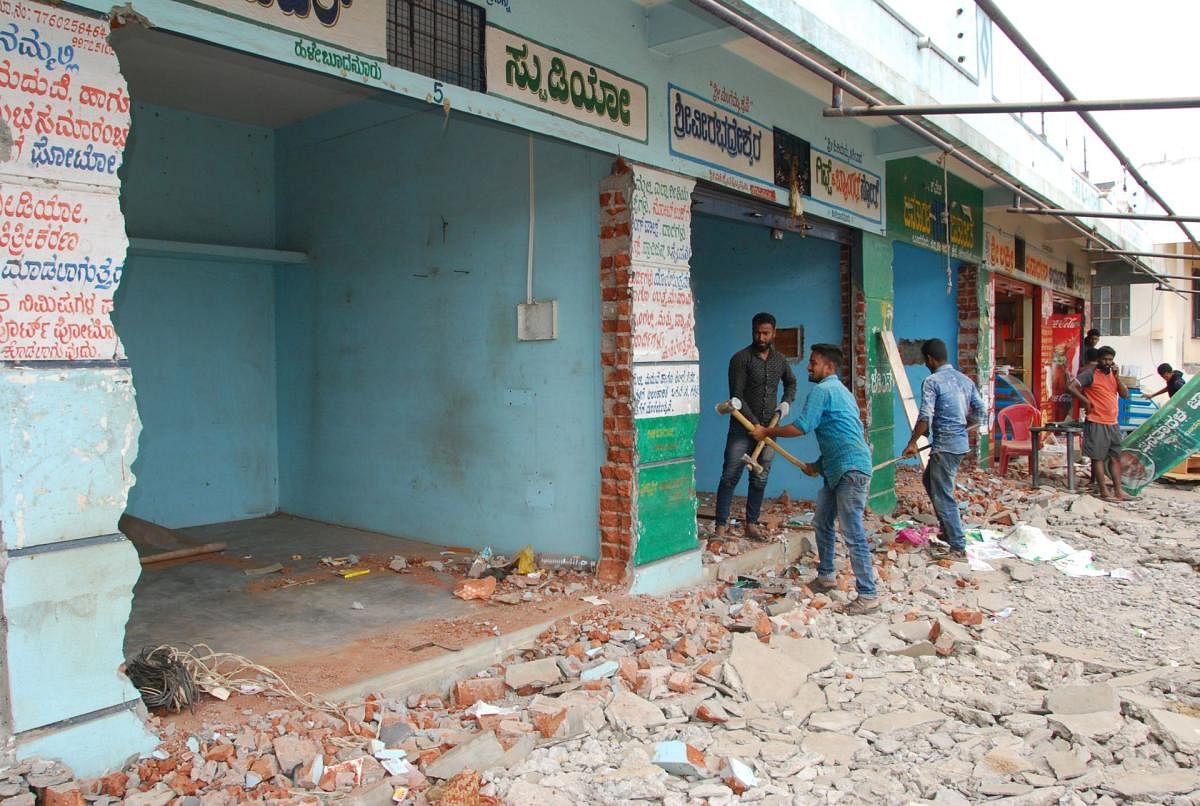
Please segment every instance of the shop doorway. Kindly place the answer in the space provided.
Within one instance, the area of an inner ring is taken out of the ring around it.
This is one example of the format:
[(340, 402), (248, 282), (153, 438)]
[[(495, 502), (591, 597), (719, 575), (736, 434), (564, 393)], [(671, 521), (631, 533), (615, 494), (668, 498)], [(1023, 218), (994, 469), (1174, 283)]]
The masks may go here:
[(596, 557), (602, 441), (596, 231), (596, 190), (612, 159), (563, 143), (539, 140), (538, 200), (556, 211), (537, 239), (539, 291), (559, 299), (559, 338), (534, 344), (517, 342), (515, 306), (524, 297), (530, 143), (525, 133), (375, 91), (370, 88), (138, 26), (125, 26), (112, 39), (133, 99), (131, 137), (122, 172), (121, 201), (131, 245), (113, 317), (129, 358), (142, 428), (123, 528), (143, 556), (224, 543), (224, 550), (143, 565), (126, 634), (127, 655), (147, 646), (207, 644), (284, 671), (298, 690), (324, 691), (567, 614), (579, 599), (544, 589), (501, 609), (452, 596), (476, 552), (486, 546), (510, 557), (528, 543), (540, 551)]
[[(777, 321), (775, 348), (783, 355), (797, 382), (794, 408), (802, 405), (812, 385), (807, 380), (808, 351), (816, 342), (844, 346), (843, 297), (843, 265), (848, 265), (849, 233), (840, 227), (818, 220), (792, 222), (781, 209), (701, 186), (694, 195), (692, 227), (692, 271), (700, 365), (701, 410), (696, 438), (696, 485), (701, 499), (699, 533), (702, 540), (712, 534), (715, 496), (720, 481), (729, 419), (714, 412), (714, 405), (729, 398), (728, 366), (731, 356), (752, 342), (752, 319), (758, 312), (770, 312)], [(772, 463), (761, 522), (769, 528), (783, 526), (806, 507), (815, 497), (820, 484), (777, 455)], [(749, 474), (742, 472), (731, 513), (734, 536), (741, 536)], [(783, 446), (800, 460), (813, 461), (818, 452), (813, 436), (787, 440)], [(789, 505), (774, 507), (782, 495)]]
[(1039, 407), (1030, 384), (1033, 378), (1035, 356), (1033, 350), (1036, 323), (1034, 301), (1034, 286), (998, 274), (995, 278), (995, 311), (993, 337), (995, 353), (995, 412), (1020, 402)]

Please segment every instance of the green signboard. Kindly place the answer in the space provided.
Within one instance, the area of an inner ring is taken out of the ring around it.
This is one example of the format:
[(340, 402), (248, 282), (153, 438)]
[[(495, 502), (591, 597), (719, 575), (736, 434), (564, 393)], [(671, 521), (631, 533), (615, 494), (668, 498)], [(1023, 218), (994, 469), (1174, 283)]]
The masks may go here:
[(638, 458), (640, 463), (648, 464), (673, 459), (691, 458), (694, 454), (694, 443), (698, 420), (698, 414), (683, 414), (679, 415), (645, 418), (636, 420)]
[(1121, 455), (1122, 487), (1133, 495), (1200, 449), (1200, 375), (1196, 375), (1156, 413), (1123, 441)]
[(695, 548), (697, 544), (696, 513), (697, 504), (694, 489), (694, 461), (684, 461), (638, 468), (638, 539), (634, 559), (635, 565), (641, 565)]
[[(890, 237), (945, 254), (948, 241), (951, 258), (977, 263), (982, 261), (984, 241), (983, 234), (983, 191), (951, 173), (944, 173), (942, 168), (917, 157), (888, 161), (886, 171), (886, 188), (887, 232)], [(948, 202), (949, 216), (944, 215)]]

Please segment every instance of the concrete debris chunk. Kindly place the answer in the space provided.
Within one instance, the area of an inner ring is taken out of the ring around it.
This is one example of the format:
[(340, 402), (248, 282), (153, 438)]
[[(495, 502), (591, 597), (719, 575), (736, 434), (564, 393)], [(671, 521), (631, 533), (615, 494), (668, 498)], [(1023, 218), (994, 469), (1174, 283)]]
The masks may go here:
[(704, 754), (690, 744), (678, 740), (660, 742), (656, 744), (652, 763), (661, 768), (672, 775), (693, 777), (700, 778), (706, 775)]
[(504, 682), (511, 688), (517, 690), (528, 688), (542, 688), (559, 683), (563, 678), (563, 674), (555, 657), (549, 657), (523, 663), (511, 664), (505, 667)]
[(464, 770), (485, 771), (499, 765), (505, 755), (505, 750), (498, 740), (494, 732), (489, 730), (482, 732), (471, 739), (446, 752), (424, 768), (424, 774), (431, 778), (443, 780), (451, 778)]
[(789, 701), (796, 695), (801, 685), (808, 677), (809, 667), (793, 658), (791, 653), (769, 647), (748, 632), (733, 635), (732, 648), (729, 662), (741, 680), (741, 688), (752, 701), (782, 703)]
[(621, 691), (615, 695), (604, 711), (605, 718), (617, 730), (627, 730), (631, 728), (645, 728), (658, 726), (665, 722), (665, 716), (659, 707), (631, 692)]
[(946, 720), (946, 715), (938, 712), (926, 709), (911, 711), (897, 711), (870, 717), (861, 723), (861, 728), (877, 734), (885, 735), (910, 730), (919, 726), (932, 726), (940, 724)]
[(1116, 693), (1112, 687), (1105, 683), (1094, 683), (1096, 684), (1064, 686), (1049, 691), (1045, 697), (1045, 708), (1056, 714), (1083, 714), (1101, 712), (1117, 712), (1120, 706)]
[(1138, 798), (1148, 796), (1158, 796), (1187, 793), (1200, 789), (1200, 771), (1192, 769), (1177, 769), (1166, 768), (1157, 770), (1121, 775), (1111, 780), (1109, 786), (1124, 798)]

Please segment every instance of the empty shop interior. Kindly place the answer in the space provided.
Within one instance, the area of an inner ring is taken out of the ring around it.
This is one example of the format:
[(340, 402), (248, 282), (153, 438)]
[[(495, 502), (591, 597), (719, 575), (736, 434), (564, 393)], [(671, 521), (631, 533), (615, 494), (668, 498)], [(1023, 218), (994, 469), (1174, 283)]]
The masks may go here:
[[(134, 104), (131, 137), (123, 168), (121, 202), (131, 243), (114, 317), (131, 365), (142, 427), (126, 518), (141, 554), (224, 540), (226, 552), (147, 568), (137, 585), (125, 648), (196, 643), (266, 659), (291, 659), (350, 640), (397, 620), (451, 616), (469, 605), (449, 597), (451, 582), (377, 573), (346, 583), (318, 565), (322, 556), (432, 556), (446, 547), (520, 549), (597, 555), (598, 469), (602, 461), (597, 184), (610, 169), (611, 157), (545, 138), (534, 142), (538, 221), (534, 253), (535, 296), (558, 301), (557, 340), (518, 342), (515, 305), (525, 300), (531, 146), (527, 134), (238, 53), (130, 25), (112, 37)], [(277, 587), (243, 572), (275, 563), (323, 583)]]

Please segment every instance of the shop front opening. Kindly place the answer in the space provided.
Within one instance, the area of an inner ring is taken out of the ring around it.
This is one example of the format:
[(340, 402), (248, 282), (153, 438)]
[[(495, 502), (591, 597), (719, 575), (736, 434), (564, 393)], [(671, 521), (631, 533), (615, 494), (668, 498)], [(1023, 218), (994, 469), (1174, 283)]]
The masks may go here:
[[(791, 222), (785, 211), (703, 187), (694, 195), (692, 227), (692, 269), (700, 366), (701, 411), (696, 438), (696, 482), (700, 501), (698, 534), (712, 548), (722, 549), (723, 541), (712, 541), (716, 514), (716, 496), (720, 485), (730, 419), (714, 412), (714, 406), (729, 397), (729, 363), (732, 355), (752, 343), (752, 317), (763, 311), (776, 317), (775, 347), (796, 379), (792, 412), (782, 422), (790, 422), (810, 391), (806, 367), (812, 344), (830, 343), (844, 348), (843, 284), (848, 268), (849, 235), (839, 227), (819, 221)], [(804, 521), (819, 488), (819, 479), (811, 478), (777, 454), (771, 462), (759, 522), (767, 532), (785, 527), (794, 519)], [(736, 486), (729, 519), (730, 542), (737, 543), (744, 535), (749, 475), (744, 469)], [(818, 453), (815, 437), (784, 440), (782, 447), (802, 461), (814, 461)], [(785, 389), (780, 384), (777, 394), (781, 400)]]
[(447, 655), (469, 643), (565, 615), (579, 598), (542, 585), (501, 608), (453, 596), (477, 553), (486, 547), (509, 557), (528, 544), (537, 552), (597, 557), (598, 467), (603, 460), (599, 382), (599, 291), (596, 281), (596, 188), (612, 159), (570, 145), (537, 139), (538, 203), (556, 211), (538, 229), (536, 291), (558, 300), (558, 339), (519, 343), (515, 311), (526, 289), (529, 135), (343, 81), (138, 26), (126, 26), (112, 37), (133, 101), (133, 124), (122, 176), (121, 203), (131, 244), (113, 316), (129, 358), (142, 428), (123, 528), (144, 560), (126, 633), (126, 654), (165, 644), (237, 653), (285, 673), (296, 690), (327, 691), (415, 661)]

